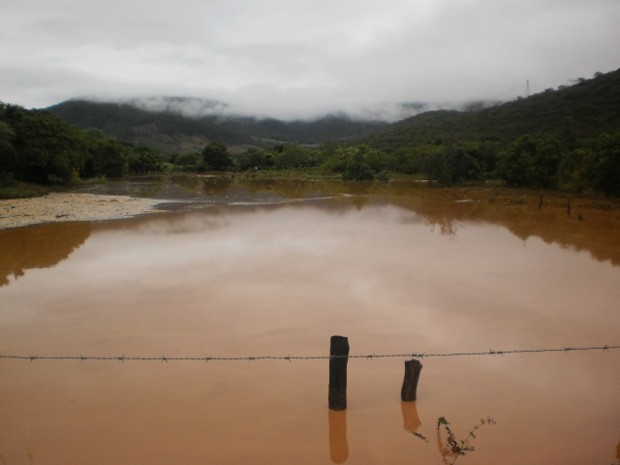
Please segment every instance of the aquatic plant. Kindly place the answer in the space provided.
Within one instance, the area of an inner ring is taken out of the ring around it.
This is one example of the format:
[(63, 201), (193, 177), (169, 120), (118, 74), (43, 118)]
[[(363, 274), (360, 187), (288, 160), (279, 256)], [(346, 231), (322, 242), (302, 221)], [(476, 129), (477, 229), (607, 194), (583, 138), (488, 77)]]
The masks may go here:
[[(487, 424), (489, 426), (497, 423), (489, 417), (483, 419), (470, 430), (465, 439), (458, 439), (451, 428), (451, 425), (445, 417), (440, 417), (437, 422), (436, 430), (438, 447), (443, 459), (443, 463), (451, 465), (455, 463), (459, 457), (475, 450), (470, 441), (477, 438), (476, 434), (479, 429)], [(442, 430), (445, 430), (445, 444), (442, 437)]]
[[(452, 429), (450, 424), (444, 416), (438, 418), (436, 427), (437, 445), (443, 461), (444, 465), (452, 465), (457, 461), (459, 457), (475, 450), (470, 441), (477, 438), (476, 434), (479, 429), (486, 425), (493, 425), (497, 423), (490, 417), (483, 419), (470, 430), (465, 439), (458, 439)], [(411, 431), (415, 437), (427, 443), (431, 443), (425, 436), (415, 431)], [(445, 431), (445, 442), (443, 436), (442, 431)]]

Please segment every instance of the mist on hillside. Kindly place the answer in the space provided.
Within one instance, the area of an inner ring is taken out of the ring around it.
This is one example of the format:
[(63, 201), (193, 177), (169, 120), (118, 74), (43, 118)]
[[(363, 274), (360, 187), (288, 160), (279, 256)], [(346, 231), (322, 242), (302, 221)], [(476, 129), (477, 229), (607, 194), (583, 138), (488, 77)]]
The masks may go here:
[(114, 103), (133, 106), (138, 109), (156, 113), (164, 113), (177, 114), (188, 118), (217, 117), (227, 119), (240, 117), (261, 120), (271, 119), (283, 121), (315, 121), (327, 118), (349, 119), (353, 120), (394, 122), (431, 111), (443, 110), (472, 111), (490, 107), (504, 102), (493, 100), (482, 100), (443, 102), (427, 102), (421, 101), (385, 103), (354, 107), (334, 108), (330, 110), (323, 110), (309, 111), (301, 108), (296, 111), (279, 111), (270, 106), (268, 110), (208, 98), (177, 96), (162, 96), (151, 95), (119, 98), (97, 97), (83, 97), (70, 100), (81, 100), (99, 103)]

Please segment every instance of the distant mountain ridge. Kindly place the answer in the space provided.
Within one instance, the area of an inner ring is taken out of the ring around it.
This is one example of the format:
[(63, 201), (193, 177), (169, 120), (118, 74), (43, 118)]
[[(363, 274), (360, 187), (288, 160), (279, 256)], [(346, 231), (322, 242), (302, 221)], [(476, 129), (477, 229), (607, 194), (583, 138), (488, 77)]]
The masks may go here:
[(389, 153), (418, 145), (471, 140), (505, 143), (524, 135), (558, 135), (565, 117), (571, 117), (581, 138), (592, 138), (603, 132), (614, 133), (620, 129), (620, 69), (606, 74), (598, 73), (591, 79), (580, 79), (573, 84), (504, 103), (487, 101), (471, 102), (446, 109), (439, 109), (425, 102), (411, 102), (399, 104), (395, 114), (415, 115), (393, 123), (382, 120), (382, 111), (375, 112), (375, 119), (367, 120), (356, 119), (342, 113), (328, 115), (312, 120), (283, 121), (277, 119), (235, 115), (227, 104), (216, 100), (181, 97), (142, 97), (115, 103), (84, 100), (69, 100), (47, 109), (80, 128), (95, 128), (122, 141), (154, 148), (167, 155), (199, 151), (212, 140), (242, 149), (249, 146), (268, 148), (284, 143), (315, 145), (331, 141), (351, 142), (360, 140)]
[(227, 114), (227, 105), (218, 101), (180, 97), (154, 97), (133, 99), (122, 103), (100, 102), (85, 100), (69, 100), (46, 109), (81, 128), (95, 128), (122, 141), (154, 148), (165, 154), (184, 153), (200, 150), (211, 141), (217, 141), (233, 146), (254, 146), (271, 148), (275, 144), (285, 143), (318, 144), (334, 140), (348, 141), (358, 139), (386, 126), (388, 122), (376, 120), (370, 121), (357, 120), (342, 114), (329, 115), (313, 120), (284, 121), (271, 118), (263, 119)]
[(620, 70), (607, 73), (597, 73), (593, 79), (580, 79), (570, 86), (562, 86), (557, 90), (549, 89), (541, 93), (494, 106), (466, 111), (441, 110), (425, 112), (395, 123), (372, 134), (364, 140), (377, 148), (389, 153), (422, 144), (450, 143), (471, 140), (504, 144), (526, 134), (537, 136), (559, 136), (566, 118), (570, 117), (580, 138), (591, 139), (603, 133), (615, 134), (620, 128)]

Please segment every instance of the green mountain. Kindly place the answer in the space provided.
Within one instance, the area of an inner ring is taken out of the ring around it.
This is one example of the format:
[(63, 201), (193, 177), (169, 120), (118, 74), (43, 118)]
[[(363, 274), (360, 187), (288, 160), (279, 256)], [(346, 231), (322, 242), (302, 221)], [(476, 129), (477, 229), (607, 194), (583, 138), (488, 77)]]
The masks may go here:
[(373, 146), (387, 152), (394, 152), (404, 148), (423, 144), (460, 143), (467, 141), (490, 142), (497, 143), (501, 145), (509, 143), (526, 134), (536, 137), (560, 136), (566, 117), (572, 118), (577, 135), (583, 139), (592, 139), (603, 133), (615, 134), (620, 128), (620, 70), (604, 74), (598, 73), (592, 80), (581, 79), (572, 86), (562, 86), (557, 90), (549, 89), (541, 93), (499, 105), (475, 111), (436, 111), (423, 113), (403, 120), (373, 134), (366, 140)]
[(98, 128), (105, 134), (135, 145), (144, 145), (158, 150), (165, 154), (184, 153), (202, 150), (210, 141), (217, 141), (230, 146), (242, 146), (271, 147), (275, 144), (285, 143), (318, 144), (333, 140), (355, 140), (388, 125), (384, 122), (355, 120), (344, 115), (329, 115), (319, 119), (286, 121), (237, 116), (231, 116), (215, 113), (199, 116), (189, 116), (183, 113), (183, 108), (208, 110), (212, 108), (216, 111), (226, 105), (210, 101), (198, 103), (199, 99), (185, 99), (176, 97), (158, 98), (157, 105), (143, 106), (137, 100), (127, 103), (106, 103), (81, 100), (70, 100), (51, 107), (47, 109), (68, 122), (82, 128)]

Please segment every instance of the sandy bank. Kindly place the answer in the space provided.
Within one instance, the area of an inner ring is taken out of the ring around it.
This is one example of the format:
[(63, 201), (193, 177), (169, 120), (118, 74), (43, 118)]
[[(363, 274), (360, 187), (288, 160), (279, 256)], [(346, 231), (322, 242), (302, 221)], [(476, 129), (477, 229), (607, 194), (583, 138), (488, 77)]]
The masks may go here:
[(136, 198), (125, 196), (99, 195), (80, 193), (51, 193), (45, 196), (36, 198), (0, 200), (0, 229), (20, 227), (36, 224), (54, 222), (97, 221), (125, 218), (155, 211), (155, 205), (162, 202), (160, 200)]

